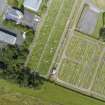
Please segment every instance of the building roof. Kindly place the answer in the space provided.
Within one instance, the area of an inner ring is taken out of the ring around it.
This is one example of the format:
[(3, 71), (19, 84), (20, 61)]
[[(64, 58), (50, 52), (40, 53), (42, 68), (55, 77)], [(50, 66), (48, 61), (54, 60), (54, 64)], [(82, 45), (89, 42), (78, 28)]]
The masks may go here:
[(4, 17), (4, 19), (15, 21), (17, 24), (21, 24), (28, 27), (29, 28), (33, 29), (34, 31), (36, 28), (36, 27), (40, 20), (40, 17), (35, 15), (36, 14), (29, 12), (31, 11), (25, 10), (24, 9), (24, 14), (20, 11), (16, 9), (12, 8), (9, 8), (5, 14)]
[(4, 12), (7, 5), (7, 0), (0, 0), (0, 14), (1, 16), (3, 12)]
[(25, 8), (29, 9), (36, 12), (39, 10), (41, 2), (43, 1), (41, 0), (24, 0), (24, 4), (23, 4)]
[(23, 17), (23, 13), (20, 11), (16, 9), (12, 8), (8, 8), (5, 14), (5, 18), (9, 20), (12, 20), (17, 22), (18, 25)]
[(26, 10), (24, 12), (24, 18), (22, 20), (21, 24), (22, 24), (28, 27), (33, 29), (34, 31), (36, 28), (36, 27), (40, 20), (40, 17), (39, 17), (34, 14), (33, 14), (30, 12)]
[(2, 42), (13, 45), (16, 43), (16, 34), (4, 29), (0, 28), (0, 42)]

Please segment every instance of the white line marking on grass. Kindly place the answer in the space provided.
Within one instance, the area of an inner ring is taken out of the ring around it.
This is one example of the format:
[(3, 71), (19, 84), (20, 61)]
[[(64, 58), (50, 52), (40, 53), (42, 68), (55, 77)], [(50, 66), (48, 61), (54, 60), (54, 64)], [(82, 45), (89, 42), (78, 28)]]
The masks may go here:
[(25, 64), (26, 67), (29, 61), (33, 50), (35, 46), (36, 40), (38, 39), (41, 28), (42, 28), (46, 18), (48, 16), (48, 12), (52, 3), (53, 0), (50, 0), (48, 3), (48, 7), (45, 14), (42, 19), (40, 24), (38, 26), (36, 31), (38, 31), (38, 34), (36, 38), (36, 34), (34, 37), (32, 43), (29, 48), (30, 50), (30, 51), (27, 57)]
[(97, 73), (101, 63), (103, 57), (105, 53), (105, 48), (104, 48), (101, 54), (98, 62), (99, 62), (96, 69), (94, 74), (93, 77), (92, 81), (91, 82), (88, 90), (91, 91), (92, 88), (94, 84), (96, 76), (97, 76)]
[(47, 41), (44, 47), (40, 58), (38, 64), (36, 68), (37, 68), (38, 71), (39, 69), (39, 67), (43, 58), (45, 52), (49, 42), (52, 36), (52, 34), (54, 30), (56, 23), (57, 22), (59, 18), (58, 18), (60, 14), (61, 11), (62, 13), (62, 10), (64, 3), (65, 0), (63, 0), (57, 15), (54, 22), (52, 29), (50, 33)]
[(76, 25), (77, 22), (80, 14), (84, 5), (85, 1), (83, 0), (80, 7), (78, 11), (78, 14), (77, 14), (73, 25), (70, 30), (69, 29), (67, 34), (69, 34), (68, 37), (69, 35), (67, 42), (67, 43), (64, 50), (62, 55), (61, 58), (60, 62), (59, 63), (57, 68), (57, 72), (56, 77), (58, 77), (58, 75), (62, 61), (63, 61), (63, 56), (65, 55), (65, 51), (66, 52), (69, 45), (69, 43), (71, 39), (74, 35), (74, 33)]
[[(76, 5), (77, 7), (78, 1), (79, 0), (75, 0), (75, 3), (74, 3), (70, 14), (68, 20), (66, 24), (65, 29), (63, 33), (60, 41), (56, 51), (54, 55), (54, 57), (52, 61), (51, 65), (49, 69), (48, 75), (50, 75), (51, 70), (54, 65), (54, 63), (55, 63), (58, 58), (59, 60), (58, 54), (61, 50), (59, 49), (63, 46), (64, 49), (66, 42), (65, 42), (67, 39), (67, 35), (68, 31), (70, 28), (72, 17), (74, 16)], [(60, 50), (60, 51), (59, 52), (59, 50)], [(60, 54), (59, 55), (60, 57)]]

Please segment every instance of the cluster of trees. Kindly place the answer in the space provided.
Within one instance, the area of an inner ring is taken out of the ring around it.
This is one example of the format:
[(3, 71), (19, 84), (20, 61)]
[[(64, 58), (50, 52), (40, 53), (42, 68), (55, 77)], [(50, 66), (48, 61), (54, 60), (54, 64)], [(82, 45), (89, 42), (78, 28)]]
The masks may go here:
[(29, 49), (28, 51), (29, 46), (32, 41), (33, 35), (32, 31), (31, 33), (28, 33), (28, 35), (25, 41), (22, 46), (20, 46), (14, 45), (16, 46), (7, 45), (1, 49), (0, 50), (0, 77), (13, 81), (21, 85), (22, 86), (35, 87), (41, 84), (42, 84), (42, 79), (39, 75), (38, 72), (33, 71), (35, 70), (31, 70), (28, 68), (24, 67), (24, 64), (26, 60), (28, 53), (29, 55)]
[(101, 37), (102, 41), (105, 41), (105, 28), (103, 26), (100, 30), (100, 34), (99, 32), (100, 36), (100, 39)]
[(0, 75), (1, 73), (1, 77), (4, 79), (11, 80), (13, 82), (17, 83), (21, 86), (34, 88), (37, 87), (43, 83), (43, 81), (41, 77), (40, 77), (38, 72), (32, 71), (28, 68), (22, 67), (24, 68), (19, 69), (18, 71), (14, 70), (6, 69), (2, 69)]
[(24, 67), (24, 63), (29, 52), (28, 49), (27, 49), (23, 47), (12, 46), (8, 45), (8, 47), (1, 50), (0, 53), (0, 66), (1, 64), (0, 68), (1, 66), (0, 71), (1, 71), (0, 74), (2, 78), (10, 80), (15, 82), (22, 86), (35, 87), (41, 84), (42, 84), (42, 80), (40, 76), (39, 77), (39, 73), (34, 71), (35, 70), (31, 70), (28, 68)]
[(17, 0), (18, 4), (17, 2), (18, 6), (18, 7), (20, 10), (23, 6), (24, 0)]
[(105, 11), (102, 16), (102, 19), (103, 23), (102, 27), (101, 27), (99, 32), (100, 38), (102, 41), (105, 41)]

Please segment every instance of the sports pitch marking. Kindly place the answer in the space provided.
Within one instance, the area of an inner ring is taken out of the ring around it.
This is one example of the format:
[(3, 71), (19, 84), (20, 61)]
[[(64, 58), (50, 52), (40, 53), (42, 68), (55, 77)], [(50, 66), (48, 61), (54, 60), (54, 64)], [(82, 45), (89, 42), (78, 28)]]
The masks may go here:
[[(79, 36), (76, 31), (76, 34), (78, 35), (75, 35), (71, 38), (68, 46), (66, 51), (65, 52), (65, 56), (62, 58), (62, 62), (60, 67), (59, 68), (57, 77), (57, 81), (63, 84), (66, 86), (75, 90), (76, 89), (83, 92), (90, 94), (93, 93), (90, 91), (94, 91), (92, 89), (96, 80), (98, 71), (102, 62), (101, 62), (103, 57), (105, 53), (105, 49), (103, 45), (101, 43), (94, 40), (87, 39), (84, 37)], [(96, 92), (95, 90), (94, 92)]]
[(60, 13), (62, 9), (64, 4), (64, 0), (63, 0), (57, 15), (54, 22), (53, 26), (48, 38), (46, 43), (44, 47), (40, 58), (38, 64), (36, 68), (38, 70), (41, 62), (43, 58), (43, 56), (45, 52), (49, 42), (51, 38), (53, 32), (55, 28), (56, 22), (58, 21)]

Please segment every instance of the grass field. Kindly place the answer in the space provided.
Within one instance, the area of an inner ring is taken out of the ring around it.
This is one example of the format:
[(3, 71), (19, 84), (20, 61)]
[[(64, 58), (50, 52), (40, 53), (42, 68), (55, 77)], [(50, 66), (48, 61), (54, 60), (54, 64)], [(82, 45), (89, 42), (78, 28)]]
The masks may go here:
[(93, 91), (94, 91), (99, 94), (102, 95), (104, 95), (105, 97), (105, 52), (104, 55), (102, 59), (101, 63), (96, 76), (92, 90)]
[(48, 16), (47, 16), (43, 25), (39, 33), (38, 32), (39, 36), (35, 43), (35, 46), (32, 52), (31, 57), (29, 61), (28, 66), (32, 68), (33, 69), (38, 70), (41, 74), (45, 75), (47, 74), (52, 61), (54, 55), (62, 35), (65, 28), (65, 26), (66, 24), (71, 11), (71, 9), (73, 5), (74, 0), (63, 0), (65, 1), (59, 0), (53, 0), (50, 8), (48, 12)]
[(61, 66), (58, 73), (58, 80), (62, 80), (62, 82), (69, 85), (79, 89), (83, 91), (83, 90), (89, 93), (91, 93), (93, 91), (99, 94), (100, 94), (101, 97), (104, 97), (101, 95), (105, 95), (105, 86), (104, 82), (105, 78), (104, 76), (105, 74), (104, 70), (105, 70), (105, 51), (104, 49), (105, 45), (100, 42), (89, 37), (85, 36), (82, 34), (78, 32), (73, 33), (75, 34), (70, 40), (70, 42), (67, 49), (62, 57)]
[[(69, 45), (63, 57), (62, 64), (59, 71), (58, 76), (59, 79), (69, 84), (71, 84), (78, 87), (79, 88), (83, 88), (88, 90), (91, 86), (91, 91), (93, 91), (101, 95), (105, 95), (105, 83), (104, 85), (105, 76), (104, 78), (105, 72), (104, 73), (105, 65), (105, 60), (104, 58), (105, 54), (102, 54), (102, 53), (104, 46), (98, 41), (83, 35), (80, 33), (76, 32), (73, 34), (75, 34), (70, 41)], [(105, 105), (105, 103), (91, 98), (72, 91), (63, 88), (54, 84), (50, 83), (46, 81), (44, 83), (40, 88), (34, 89), (25, 88), (21, 88), (15, 84), (9, 83), (10, 82), (4, 80), (0, 80), (0, 105)], [(43, 25), (40, 31), (41, 32), (35, 32), (38, 37), (38, 39), (34, 42), (35, 46), (32, 52), (32, 54), (28, 64), (28, 66), (35, 70), (38, 70), (41, 74), (45, 75), (47, 74), (52, 61), (54, 55), (58, 45), (66, 24), (71, 11), (72, 3), (73, 5), (74, 0), (53, 0), (47, 16)], [(98, 26), (97, 27), (101, 26), (100, 25), (100, 21)], [(91, 85), (92, 80), (94, 84)], [(94, 74), (96, 74), (95, 78), (94, 79)], [(103, 55), (102, 57), (100, 56)]]
[(59, 73), (59, 77), (60, 79), (77, 86), (83, 88), (88, 89), (94, 73), (98, 63), (98, 61), (100, 57), (100, 55), (102, 51), (102, 47), (97, 42), (92, 40), (86, 39), (83, 37), (79, 36), (79, 34), (78, 33), (74, 33), (76, 34), (70, 41), (70, 43), (64, 56), (64, 61), (63, 59), (61, 66), (62, 64), (61, 69)]
[[(1, 89), (0, 92), (0, 105), (43, 105), (41, 104), (45, 105), (48, 104), (43, 102), (42, 104), (42, 101), (37, 99), (37, 98), (32, 97), (24, 95), (23, 95), (20, 93), (15, 93), (11, 92), (10, 94), (10, 92), (6, 92)], [(37, 102), (37, 103), (36, 104), (36, 102)]]
[(104, 105), (105, 103), (88, 97), (82, 95), (69, 90), (63, 88), (48, 82), (45, 82), (41, 88), (34, 90), (29, 89), (25, 88), (21, 88), (14, 84), (10, 83), (9, 82), (4, 80), (0, 80), (0, 105)]

